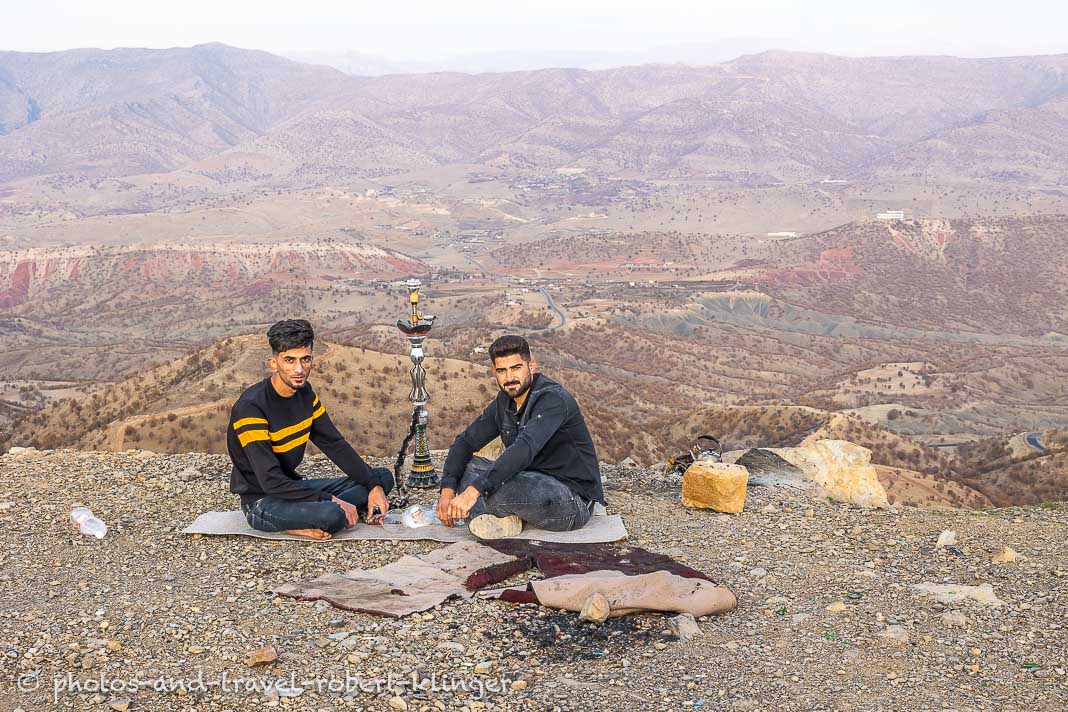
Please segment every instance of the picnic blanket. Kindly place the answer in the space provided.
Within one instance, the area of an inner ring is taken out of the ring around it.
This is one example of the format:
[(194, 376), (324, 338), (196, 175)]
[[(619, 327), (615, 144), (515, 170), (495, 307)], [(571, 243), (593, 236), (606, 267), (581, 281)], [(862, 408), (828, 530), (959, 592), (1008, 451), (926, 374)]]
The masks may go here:
[(398, 561), (373, 569), (357, 569), (278, 586), (274, 589), (277, 594), (302, 600), (326, 600), (337, 608), (399, 617), (428, 609), (452, 597), (469, 598), (478, 590), (537, 566), (547, 578), (522, 585), (485, 592), (491, 597), (509, 601), (534, 603), (577, 611), (592, 593), (602, 593), (609, 603), (612, 616), (644, 610), (688, 612), (696, 616), (733, 609), (737, 603), (734, 594), (699, 572), (666, 556), (638, 548), (621, 548), (603, 544), (568, 544), (510, 540), (500, 540), (489, 545), (464, 541), (418, 556), (402, 556)]
[[(396, 529), (362, 523), (356, 526), (339, 532), (325, 542), (352, 540), (431, 540), (443, 542), (478, 541), (466, 528), (434, 525), (411, 529)], [(585, 526), (577, 530), (566, 532), (554, 532), (533, 528), (526, 528), (516, 539), (566, 543), (599, 543), (619, 541), (627, 538), (628, 534), (621, 517), (617, 515), (593, 515)], [(186, 534), (217, 535), (238, 535), (277, 540), (291, 540), (322, 543), (318, 540), (293, 535), (281, 532), (264, 532), (251, 528), (240, 510), (222, 512), (214, 511), (201, 514), (182, 532)]]

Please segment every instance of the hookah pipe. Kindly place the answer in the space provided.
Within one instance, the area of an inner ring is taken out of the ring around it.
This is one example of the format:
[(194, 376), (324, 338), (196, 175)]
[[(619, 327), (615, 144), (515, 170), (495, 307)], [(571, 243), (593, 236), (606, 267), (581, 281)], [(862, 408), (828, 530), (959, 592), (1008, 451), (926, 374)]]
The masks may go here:
[[(410, 499), (409, 482), (401, 473), (405, 463), (408, 449), (413, 439), (420, 435), (416, 448), (416, 460), (413, 466), (413, 478), (417, 468), (419, 472), (415, 486), (431, 487), (438, 482), (429, 459), (429, 451), (425, 438), (426, 416), (425, 404), (430, 399), (425, 387), (425, 370), (422, 365), (423, 356), (422, 343), (432, 327), (435, 317), (421, 314), (419, 310), (419, 294), (420, 280), (410, 278), (407, 283), (411, 314), (408, 320), (397, 320), (397, 326), (407, 337), (412, 347), (411, 358), (414, 364), (410, 372), (413, 384), (408, 398), (413, 404), (413, 411), (408, 431), (398, 451), (393, 468), (395, 488), (389, 500), (391, 510), (407, 507)], [(378, 524), (383, 514), (368, 514), (368, 521)]]

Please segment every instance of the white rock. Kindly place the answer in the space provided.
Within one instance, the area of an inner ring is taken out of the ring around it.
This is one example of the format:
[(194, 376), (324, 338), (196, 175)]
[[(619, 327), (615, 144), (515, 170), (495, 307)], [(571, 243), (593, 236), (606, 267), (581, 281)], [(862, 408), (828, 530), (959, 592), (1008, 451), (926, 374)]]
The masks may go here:
[(953, 604), (962, 603), (971, 600), (983, 605), (999, 607), (1005, 604), (995, 595), (992, 585), (988, 583), (975, 586), (948, 584), (939, 584), (928, 582), (919, 584), (913, 585), (913, 588), (922, 594), (932, 595), (940, 602), (946, 604)]
[(953, 530), (943, 530), (937, 539), (936, 546), (943, 547), (952, 546), (956, 544), (956, 532)]
[(907, 630), (901, 625), (889, 625), (880, 633), (880, 637), (886, 638), (898, 644), (907, 644), (909, 641), (909, 635)]
[(950, 627), (967, 627), (967, 619), (964, 614), (958, 611), (947, 611), (942, 614), (941, 619), (944, 624)]
[(687, 641), (696, 636), (701, 635), (701, 630), (695, 619), (691, 614), (685, 613), (672, 617), (669, 622), (672, 633), (681, 641)]

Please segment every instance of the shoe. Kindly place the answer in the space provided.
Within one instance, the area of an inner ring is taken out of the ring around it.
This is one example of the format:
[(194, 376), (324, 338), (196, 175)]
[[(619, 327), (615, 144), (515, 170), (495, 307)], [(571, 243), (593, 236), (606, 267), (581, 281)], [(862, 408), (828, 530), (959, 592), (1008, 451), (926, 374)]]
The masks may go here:
[(498, 517), (488, 514), (484, 514), (471, 519), (468, 530), (479, 539), (498, 539), (514, 537), (523, 531), (523, 523), (519, 516), (514, 514), (503, 517)]

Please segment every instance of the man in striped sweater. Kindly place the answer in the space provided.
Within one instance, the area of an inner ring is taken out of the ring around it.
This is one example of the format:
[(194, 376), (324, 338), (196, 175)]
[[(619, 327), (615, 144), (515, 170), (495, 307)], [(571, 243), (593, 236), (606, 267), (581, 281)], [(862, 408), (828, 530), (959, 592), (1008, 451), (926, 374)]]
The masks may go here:
[[(388, 468), (370, 468), (336, 428), (308, 381), (313, 365), (313, 329), (307, 320), (285, 320), (272, 325), (267, 335), (273, 355), (267, 360), (273, 375), (249, 387), (233, 406), (227, 430), (227, 449), (233, 464), (229, 489), (240, 496), (242, 510), (252, 528), (272, 532), (282, 531), (316, 539), (329, 539), (334, 533), (357, 524), (361, 511), (388, 511), (386, 495), (395, 484)], [(304, 479), (296, 472), (309, 439), (346, 474), (340, 478)]]

